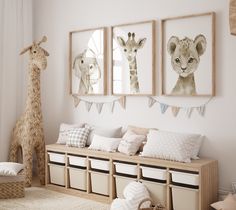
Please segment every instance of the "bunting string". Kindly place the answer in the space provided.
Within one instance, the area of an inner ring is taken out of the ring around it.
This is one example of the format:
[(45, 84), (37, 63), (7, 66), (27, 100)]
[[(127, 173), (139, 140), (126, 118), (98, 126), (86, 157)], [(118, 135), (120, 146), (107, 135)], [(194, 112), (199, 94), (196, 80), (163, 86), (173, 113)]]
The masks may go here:
[(113, 99), (112, 101), (106, 102), (95, 102), (82, 99), (79, 95), (75, 94), (72, 95), (72, 96), (74, 100), (74, 106), (77, 107), (78, 107), (81, 102), (84, 102), (85, 106), (85, 107), (88, 113), (90, 111), (93, 105), (95, 105), (96, 108), (98, 113), (100, 114), (101, 113), (103, 108), (106, 103), (110, 109), (111, 113), (113, 113), (114, 112), (115, 104), (118, 102), (123, 109), (126, 109), (126, 98), (127, 97), (123, 96), (117, 99)]
[(164, 114), (169, 109), (167, 108), (171, 108), (172, 113), (174, 117), (177, 117), (181, 109), (182, 110), (183, 110), (186, 116), (186, 117), (190, 118), (194, 110), (196, 110), (199, 114), (199, 115), (203, 117), (205, 115), (206, 105), (211, 101), (213, 97), (209, 98), (206, 102), (198, 106), (179, 106), (167, 104), (162, 102), (157, 99), (154, 98), (150, 96), (148, 98), (148, 105), (150, 109), (155, 103), (159, 104), (161, 113)]

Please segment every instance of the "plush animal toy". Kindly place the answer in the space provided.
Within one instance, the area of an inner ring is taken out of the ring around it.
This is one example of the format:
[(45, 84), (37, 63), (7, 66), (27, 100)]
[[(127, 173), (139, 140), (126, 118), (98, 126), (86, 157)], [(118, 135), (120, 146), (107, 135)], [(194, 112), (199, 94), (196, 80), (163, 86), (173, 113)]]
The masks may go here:
[[(134, 210), (138, 209), (138, 207), (141, 201), (146, 198), (150, 198), (149, 193), (145, 186), (142, 183), (133, 181), (135, 182), (133, 182), (129, 183), (125, 188), (123, 194), (125, 199), (122, 199), (118, 198), (113, 201), (111, 205), (111, 209), (109, 210)], [(146, 202), (141, 206), (144, 207), (149, 207), (150, 203), (151, 202)]]
[(42, 70), (46, 69), (47, 65), (47, 56), (49, 56), (48, 52), (40, 46), (42, 42), (46, 42), (47, 38), (44, 36), (41, 41), (37, 42), (33, 42), (33, 44), (23, 50), (20, 54), (24, 54), (24, 53), (29, 51), (29, 68), (28, 91), (26, 105), (26, 110), (17, 122), (14, 129), (13, 128), (12, 140), (10, 148), (9, 160), (12, 162), (17, 162), (17, 158), (18, 148), (22, 150), (25, 178), (25, 186), (31, 186), (32, 178), (32, 167), (33, 153), (35, 149), (38, 165), (38, 171), (41, 184), (45, 184), (45, 145), (43, 133), (43, 128), (41, 107), (40, 86), (40, 75)]

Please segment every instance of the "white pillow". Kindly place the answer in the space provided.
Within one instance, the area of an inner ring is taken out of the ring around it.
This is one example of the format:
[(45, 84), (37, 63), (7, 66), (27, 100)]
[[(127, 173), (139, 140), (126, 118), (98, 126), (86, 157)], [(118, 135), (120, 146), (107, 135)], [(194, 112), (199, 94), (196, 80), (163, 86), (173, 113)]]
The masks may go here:
[(24, 165), (19, 163), (11, 162), (0, 162), (0, 176), (16, 176), (24, 167)]
[(67, 146), (76, 147), (82, 148), (86, 146), (86, 144), (90, 130), (86, 125), (84, 128), (73, 128), (73, 129), (68, 131), (68, 139), (66, 143)]
[(59, 134), (58, 139), (56, 143), (59, 144), (66, 144), (67, 141), (69, 137), (68, 135), (70, 130), (74, 128), (80, 128), (84, 127), (84, 124), (67, 124), (64, 123), (60, 124)]
[(172, 160), (182, 162), (191, 162), (191, 158), (199, 141), (198, 140), (200, 136), (201, 135), (195, 134), (187, 134), (171, 132), (163, 131), (150, 130), (148, 135), (147, 137), (147, 141), (146, 145), (145, 145), (142, 153), (141, 156), (150, 157), (154, 157), (156, 158)]
[(122, 136), (122, 127), (114, 128), (106, 128), (95, 126), (91, 126), (89, 125), (91, 129), (91, 131), (88, 138), (87, 145), (89, 146), (91, 143), (93, 139), (94, 135), (95, 134), (106, 137), (117, 138), (121, 138)]
[(195, 139), (196, 141), (195, 146), (192, 153), (191, 158), (197, 160), (195, 159), (199, 159), (199, 157), (198, 157), (201, 146), (203, 141), (205, 137), (206, 136), (198, 136), (200, 137)]
[(121, 140), (121, 138), (112, 138), (101, 136), (94, 134), (94, 136), (91, 144), (88, 149), (98, 150), (110, 152), (115, 152), (117, 149)]
[(131, 130), (127, 130), (127, 131), (124, 136), (123, 136), (118, 148), (118, 151), (125, 154), (130, 155), (135, 155), (139, 149), (143, 141), (145, 141), (146, 137), (145, 135), (138, 135), (132, 131)]

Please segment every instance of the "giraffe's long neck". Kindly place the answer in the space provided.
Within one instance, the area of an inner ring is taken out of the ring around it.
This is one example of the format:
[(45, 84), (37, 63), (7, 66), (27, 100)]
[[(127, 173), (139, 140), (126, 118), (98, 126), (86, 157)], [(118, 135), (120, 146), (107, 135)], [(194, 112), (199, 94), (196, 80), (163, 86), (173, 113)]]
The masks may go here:
[(130, 76), (130, 89), (131, 93), (138, 93), (139, 91), (139, 84), (137, 72), (137, 66), (136, 57), (131, 61), (129, 62)]
[(37, 116), (38, 120), (42, 120), (41, 105), (40, 85), (40, 70), (34, 65), (30, 64), (29, 66), (29, 70), (28, 75), (29, 73), (28, 84), (28, 90), (26, 104), (26, 112), (27, 112), (33, 115), (33, 117)]

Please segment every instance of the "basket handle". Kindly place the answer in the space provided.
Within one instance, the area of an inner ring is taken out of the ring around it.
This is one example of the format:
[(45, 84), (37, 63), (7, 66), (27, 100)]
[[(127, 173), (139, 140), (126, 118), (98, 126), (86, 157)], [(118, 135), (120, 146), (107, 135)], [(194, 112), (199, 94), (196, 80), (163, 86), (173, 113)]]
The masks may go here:
[(150, 198), (146, 198), (142, 200), (141, 201), (138, 206), (138, 210), (142, 210), (140, 208), (143, 203), (147, 201), (150, 201), (151, 202), (150, 207), (152, 203), (152, 200)]

